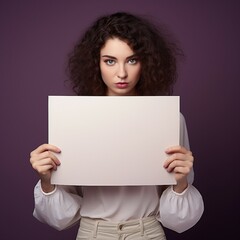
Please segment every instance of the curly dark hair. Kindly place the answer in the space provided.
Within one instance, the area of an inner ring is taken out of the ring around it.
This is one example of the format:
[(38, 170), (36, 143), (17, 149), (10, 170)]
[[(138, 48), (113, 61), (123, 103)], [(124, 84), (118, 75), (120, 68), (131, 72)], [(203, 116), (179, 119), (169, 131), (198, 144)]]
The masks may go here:
[(100, 50), (108, 39), (116, 37), (126, 42), (138, 57), (141, 63), (141, 75), (135, 89), (137, 94), (145, 96), (150, 95), (168, 95), (172, 94), (174, 84), (177, 77), (176, 59), (178, 55), (183, 55), (181, 50), (177, 47), (176, 43), (170, 41), (164, 31), (144, 18), (124, 12), (120, 12), (101, 17), (97, 19), (75, 46), (73, 52), (70, 54), (67, 69), (69, 73), (69, 79), (72, 85), (73, 90), (77, 95), (100, 96), (106, 95), (106, 86), (101, 78), (100, 65)]

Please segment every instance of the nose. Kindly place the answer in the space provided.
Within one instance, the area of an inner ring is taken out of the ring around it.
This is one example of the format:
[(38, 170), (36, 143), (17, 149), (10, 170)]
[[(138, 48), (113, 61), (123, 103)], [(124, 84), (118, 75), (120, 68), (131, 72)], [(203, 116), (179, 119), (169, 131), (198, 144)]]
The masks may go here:
[(124, 65), (125, 64), (120, 64), (118, 69), (117, 76), (117, 77), (121, 79), (125, 79), (127, 76), (127, 71)]

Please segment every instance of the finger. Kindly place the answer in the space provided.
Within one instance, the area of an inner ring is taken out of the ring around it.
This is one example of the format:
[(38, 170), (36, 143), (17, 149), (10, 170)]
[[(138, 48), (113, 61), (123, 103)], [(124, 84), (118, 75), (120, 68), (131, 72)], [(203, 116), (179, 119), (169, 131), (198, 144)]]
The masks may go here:
[(41, 154), (39, 156), (40, 159), (49, 158), (54, 161), (55, 164), (60, 165), (60, 161), (59, 160), (56, 156), (55, 154), (50, 151), (46, 151)]
[(170, 169), (168, 170), (170, 171), (174, 168), (178, 166), (181, 166), (186, 167), (184, 166), (192, 167), (193, 165), (193, 161), (191, 159), (187, 160), (181, 160), (183, 159), (178, 160), (174, 159), (176, 160), (168, 160), (164, 163), (163, 167), (166, 169)]
[(175, 153), (171, 155), (170, 155), (166, 161), (165, 160), (164, 166), (165, 168), (169, 166), (169, 164), (170, 164), (174, 161), (179, 160), (183, 160), (185, 156), (184, 154), (180, 153)]
[(166, 169), (169, 173), (170, 172), (174, 171), (175, 173), (175, 169), (180, 168), (178, 167), (182, 168), (186, 168), (191, 169), (193, 165), (193, 163), (189, 161), (176, 160), (172, 162), (166, 167)]
[(53, 145), (49, 144), (43, 144), (41, 145), (29, 154), (31, 155), (29, 156), (33, 156), (33, 155), (41, 153), (45, 151), (51, 151), (56, 153), (60, 153), (61, 151), (59, 148)]
[(170, 155), (168, 159), (165, 161), (164, 166), (165, 167), (166, 167), (172, 162), (176, 160), (190, 161), (193, 162), (194, 160), (193, 155), (192, 157), (192, 152), (187, 150), (186, 148), (179, 146), (174, 146), (176, 147), (172, 147), (167, 150), (168, 154)]
[(173, 172), (177, 174), (188, 175), (190, 172), (190, 168), (186, 167), (177, 167), (173, 169)]
[(49, 158), (51, 159), (56, 163), (54, 164), (60, 165), (60, 161), (59, 160), (53, 153), (49, 151), (47, 151), (37, 154), (35, 154), (31, 156), (30, 161), (33, 165), (34, 162), (43, 161), (41, 160)]
[(192, 156), (191, 152), (189, 152), (185, 154), (179, 153), (174, 153), (171, 155), (170, 155), (166, 161), (167, 162), (169, 163), (175, 160), (189, 161), (193, 162), (194, 161), (194, 157)]
[(46, 158), (40, 161), (35, 161), (32, 165), (33, 168), (39, 172), (42, 172), (42, 170), (40, 169), (44, 168), (44, 170), (46, 166), (48, 166), (48, 170), (52, 168), (55, 170), (57, 169), (57, 166), (54, 161), (53, 162), (51, 158)]
[(184, 147), (179, 145), (177, 146), (173, 146), (166, 149), (165, 151), (167, 154), (171, 154), (176, 152), (185, 154), (189, 152), (191, 151), (189, 151)]
[(40, 167), (39, 165), (35, 170), (40, 174), (43, 175), (45, 175), (49, 174), (49, 171), (54, 170), (58, 170), (56, 169), (58, 168), (54, 169), (52, 165), (48, 164), (50, 165), (45, 165)]

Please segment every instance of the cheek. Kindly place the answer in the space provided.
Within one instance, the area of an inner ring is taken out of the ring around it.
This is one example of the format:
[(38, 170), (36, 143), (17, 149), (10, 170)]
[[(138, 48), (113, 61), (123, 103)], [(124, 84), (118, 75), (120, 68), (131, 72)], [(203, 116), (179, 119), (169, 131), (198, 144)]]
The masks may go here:
[(104, 67), (103, 64), (100, 63), (99, 68), (100, 68), (100, 72), (102, 75), (104, 71)]
[(104, 78), (106, 71), (104, 65), (100, 64), (100, 71), (102, 78)]
[(132, 71), (132, 75), (134, 78), (134, 79), (138, 81), (140, 77), (141, 73), (141, 67), (139, 67), (137, 68)]
[(101, 66), (100, 68), (101, 74), (103, 81), (110, 81), (108, 80), (112, 78), (112, 71), (110, 71), (110, 69), (105, 66)]
[(109, 81), (109, 77), (105, 74), (100, 75), (102, 76), (102, 80), (106, 83), (110, 82)]

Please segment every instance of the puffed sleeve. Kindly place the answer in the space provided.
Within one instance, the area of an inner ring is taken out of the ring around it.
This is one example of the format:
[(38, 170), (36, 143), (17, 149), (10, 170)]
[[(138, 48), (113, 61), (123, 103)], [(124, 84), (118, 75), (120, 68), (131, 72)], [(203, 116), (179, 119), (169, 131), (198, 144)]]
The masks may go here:
[(56, 186), (53, 192), (45, 193), (42, 191), (40, 181), (36, 185), (34, 189), (34, 194), (35, 206), (34, 211), (32, 215), (40, 221), (49, 225), (58, 230), (62, 230), (72, 226), (80, 219), (80, 210), (82, 198), (78, 193), (77, 188), (72, 186)]
[[(204, 209), (204, 205), (202, 197), (198, 190), (193, 186), (194, 174), (193, 169), (188, 176), (188, 187), (181, 193), (177, 193), (173, 191), (173, 187), (169, 186), (162, 194), (160, 198), (159, 213), (159, 220), (163, 226), (172, 230), (180, 233), (185, 231), (189, 229), (195, 225), (200, 219), (203, 213)], [(185, 120), (182, 114), (180, 116), (180, 144), (190, 150), (188, 136)]]

